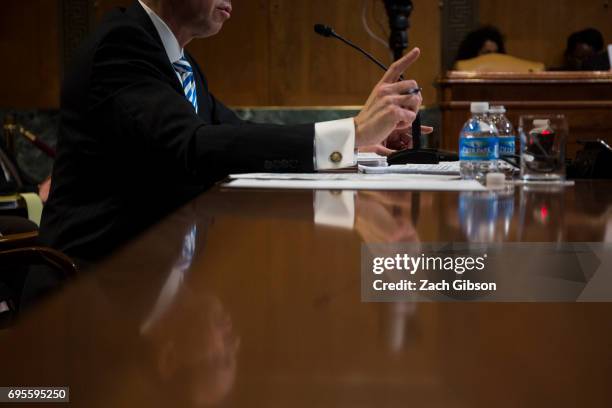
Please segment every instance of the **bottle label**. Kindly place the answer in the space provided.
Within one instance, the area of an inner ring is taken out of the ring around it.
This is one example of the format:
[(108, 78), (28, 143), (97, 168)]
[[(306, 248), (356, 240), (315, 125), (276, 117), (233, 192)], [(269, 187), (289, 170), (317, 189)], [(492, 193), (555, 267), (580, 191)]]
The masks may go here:
[(498, 138), (492, 137), (485, 138), (460, 138), (459, 156), (461, 161), (478, 161), (495, 160), (499, 158), (499, 145)]
[(515, 155), (516, 153), (516, 141), (514, 136), (512, 137), (508, 137), (500, 138), (499, 143), (499, 150), (500, 156), (509, 155)]

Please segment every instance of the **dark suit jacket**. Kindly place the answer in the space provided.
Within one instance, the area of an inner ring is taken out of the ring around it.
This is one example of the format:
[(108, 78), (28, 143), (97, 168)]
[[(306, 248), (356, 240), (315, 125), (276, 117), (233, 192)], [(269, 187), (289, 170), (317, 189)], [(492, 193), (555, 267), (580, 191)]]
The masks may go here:
[[(149, 17), (137, 1), (130, 8), (112, 11), (79, 50), (63, 84), (57, 158), (54, 167), (50, 197), (43, 214), (41, 236), (45, 243), (77, 258), (90, 261), (106, 255), (118, 245), (232, 172), (273, 171), (313, 171), (314, 125), (291, 126), (257, 125), (243, 122), (210, 93), (204, 76), (194, 60), (190, 58), (195, 74), (200, 111), (197, 115), (186, 97), (155, 28)], [(208, 63), (223, 63), (212, 58)]]

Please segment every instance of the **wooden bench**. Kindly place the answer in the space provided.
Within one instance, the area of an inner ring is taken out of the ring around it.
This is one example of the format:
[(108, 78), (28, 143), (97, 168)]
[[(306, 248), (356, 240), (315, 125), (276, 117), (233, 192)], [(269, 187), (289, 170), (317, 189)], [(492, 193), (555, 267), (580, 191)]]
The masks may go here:
[(518, 127), (519, 117), (526, 114), (557, 113), (566, 115), (570, 128), (567, 147), (568, 157), (573, 157), (579, 148), (578, 141), (600, 139), (612, 142), (612, 72), (550, 72), (528, 73), (485, 73), (450, 71), (437, 81), (439, 102), (442, 116), (441, 148), (457, 150), (459, 132), (470, 114), (470, 102), (475, 101), (485, 101), (506, 106), (510, 120)]

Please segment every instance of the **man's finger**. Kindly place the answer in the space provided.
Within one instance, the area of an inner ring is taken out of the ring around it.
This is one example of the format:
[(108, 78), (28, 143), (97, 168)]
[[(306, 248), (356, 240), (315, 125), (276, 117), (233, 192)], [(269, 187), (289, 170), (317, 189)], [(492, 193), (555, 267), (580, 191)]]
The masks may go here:
[(419, 88), (418, 83), (413, 80), (406, 80), (400, 81), (394, 83), (390, 85), (385, 85), (385, 92), (388, 92), (390, 94), (406, 94), (410, 91), (412, 91)]
[(434, 129), (433, 127), (425, 126), (421, 126), (421, 134), (427, 135), (433, 133)]
[(384, 146), (379, 144), (379, 145), (368, 146), (360, 148), (359, 147), (359, 152), (364, 153), (375, 153), (381, 156), (388, 156), (396, 151), (391, 149), (390, 149)]
[[(412, 128), (412, 124), (403, 122), (396, 126), (395, 132), (409, 131), (411, 134)], [(433, 133), (434, 129), (433, 127), (427, 126), (421, 126), (421, 134), (428, 135), (432, 133)]]
[(421, 97), (417, 95), (394, 95), (389, 97), (388, 96), (388, 100), (395, 105), (402, 107), (404, 109), (408, 109), (417, 112), (421, 102)]
[(375, 153), (381, 156), (388, 156), (396, 152), (397, 151), (393, 150), (381, 145), (380, 145), (376, 147)]
[(403, 132), (410, 131), (412, 128), (412, 124), (410, 123), (405, 122), (401, 122), (396, 126), (395, 130), (398, 134)]
[(381, 81), (387, 83), (393, 83), (398, 81), (403, 73), (419, 58), (420, 54), (420, 48), (414, 48), (407, 54), (399, 60), (395, 62), (390, 66), (388, 71), (384, 75)]
[(389, 137), (386, 144), (388, 148), (397, 150), (401, 150), (411, 148), (413, 143), (412, 136), (408, 133), (403, 133), (393, 136)]
[(430, 126), (421, 126), (421, 134), (424, 135), (429, 135), (433, 133), (433, 128)]

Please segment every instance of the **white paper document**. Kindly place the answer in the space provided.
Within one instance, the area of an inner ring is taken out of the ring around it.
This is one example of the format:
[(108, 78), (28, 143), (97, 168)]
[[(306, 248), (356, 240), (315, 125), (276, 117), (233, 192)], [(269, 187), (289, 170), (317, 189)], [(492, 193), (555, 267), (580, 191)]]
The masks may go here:
[(359, 165), (359, 171), (368, 174), (386, 174), (390, 173), (409, 174), (421, 174), (444, 175), (460, 175), (460, 165), (458, 161), (454, 162), (442, 162), (438, 164), (414, 164), (394, 165), (386, 167), (382, 167), (366, 165)]
[(230, 188), (284, 189), (346, 190), (407, 190), (430, 191), (483, 191), (487, 189), (475, 180), (461, 180), (454, 176), (442, 175), (424, 175), (386, 174), (382, 175), (354, 173), (306, 173), (302, 174), (282, 173), (250, 173), (252, 174), (230, 175), (231, 181), (222, 186)]
[(382, 156), (375, 153), (367, 153), (359, 152), (357, 156), (357, 165), (363, 165), (373, 167), (384, 167), (388, 166), (387, 160), (387, 156)]

